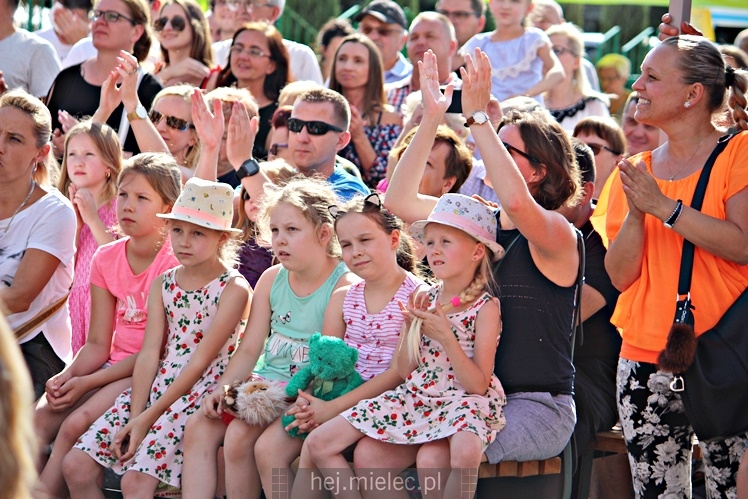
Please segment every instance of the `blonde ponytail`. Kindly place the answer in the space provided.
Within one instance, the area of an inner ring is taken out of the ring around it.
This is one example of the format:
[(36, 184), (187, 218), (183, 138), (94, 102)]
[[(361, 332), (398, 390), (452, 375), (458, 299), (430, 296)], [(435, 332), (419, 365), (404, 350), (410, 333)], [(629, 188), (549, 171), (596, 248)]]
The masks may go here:
[[(457, 296), (445, 304), (440, 305), (442, 309), (445, 313), (455, 307), (471, 303), (481, 296), (484, 291), (488, 288), (488, 281), (481, 271), (480, 265), (472, 282)], [(421, 365), (421, 357), (420, 353), (421, 339), (421, 328), (423, 320), (419, 318), (415, 318), (412, 322), (407, 334), (406, 343), (408, 350), (409, 359), (416, 362), (417, 365)]]

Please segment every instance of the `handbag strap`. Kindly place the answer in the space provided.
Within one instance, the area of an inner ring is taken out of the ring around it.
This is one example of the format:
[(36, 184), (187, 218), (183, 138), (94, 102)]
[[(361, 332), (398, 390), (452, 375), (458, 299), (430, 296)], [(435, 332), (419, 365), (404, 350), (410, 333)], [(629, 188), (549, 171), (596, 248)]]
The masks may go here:
[[(735, 134), (728, 134), (721, 137), (713, 151), (702, 169), (694, 194), (692, 202), (690, 207), (695, 210), (700, 211), (702, 205), (710, 175), (717, 158), (727, 146), (729, 142)], [(691, 282), (695, 249), (695, 245), (684, 237), (678, 285), (678, 297), (688, 295), (691, 286)]]
[(584, 243), (584, 237), (580, 229), (574, 228), (577, 239), (577, 249), (579, 257), (577, 282), (576, 285), (574, 300), (574, 307), (572, 325), (571, 343), (572, 347), (571, 352), (571, 359), (573, 363), (576, 344), (576, 339), (578, 333), (580, 337), (580, 344), (583, 344), (584, 339), (582, 315), (581, 308), (582, 304), (583, 288), (585, 280), (586, 256), (586, 249)]
[(39, 326), (48, 320), (48, 319), (62, 308), (66, 302), (71, 291), (69, 290), (63, 297), (56, 301), (46, 308), (41, 311), (14, 331), (17, 342), (23, 339)]

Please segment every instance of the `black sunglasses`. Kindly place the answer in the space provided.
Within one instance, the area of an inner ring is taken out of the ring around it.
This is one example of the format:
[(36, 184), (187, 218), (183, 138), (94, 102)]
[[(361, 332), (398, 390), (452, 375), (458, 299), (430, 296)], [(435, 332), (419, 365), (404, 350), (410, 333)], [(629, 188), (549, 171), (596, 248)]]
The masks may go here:
[(185, 131), (191, 128), (194, 128), (194, 125), (187, 121), (173, 116), (165, 115), (157, 111), (153, 110), (149, 114), (149, 118), (154, 125), (156, 125), (163, 119), (165, 119), (166, 124), (168, 127), (178, 131)]
[(296, 133), (300, 133), (306, 125), (307, 130), (310, 135), (319, 136), (324, 135), (331, 131), (340, 132), (344, 131), (340, 128), (322, 121), (306, 121), (295, 118), (289, 118), (287, 123), (288, 131)]
[(133, 26), (137, 24), (134, 20), (126, 16), (115, 11), (109, 11), (93, 10), (88, 12), (88, 19), (93, 22), (95, 22), (102, 19), (108, 23), (117, 23), (121, 18), (131, 23)]
[(177, 32), (182, 32), (186, 27), (186, 21), (183, 17), (177, 16), (170, 18), (165, 16), (157, 19), (153, 21), (153, 27), (155, 31), (159, 32), (165, 29), (166, 25), (170, 22), (173, 30)]
[(501, 142), (504, 146), (509, 152), (513, 151), (525, 158), (529, 161), (536, 164), (541, 164), (541, 161), (534, 157), (519, 149), (512, 145), (505, 142)]
[(603, 149), (608, 151), (615, 155), (619, 155), (622, 154), (622, 153), (606, 146), (601, 144), (596, 144), (586, 143), (586, 144), (592, 151), (594, 155), (598, 155), (601, 151)]
[(271, 145), (268, 151), (274, 156), (278, 156), (279, 149), (284, 149), (288, 148), (288, 144), (286, 143), (276, 143)]
[(246, 191), (243, 187), (241, 190), (241, 199), (244, 201), (249, 201), (251, 197), (247, 190)]

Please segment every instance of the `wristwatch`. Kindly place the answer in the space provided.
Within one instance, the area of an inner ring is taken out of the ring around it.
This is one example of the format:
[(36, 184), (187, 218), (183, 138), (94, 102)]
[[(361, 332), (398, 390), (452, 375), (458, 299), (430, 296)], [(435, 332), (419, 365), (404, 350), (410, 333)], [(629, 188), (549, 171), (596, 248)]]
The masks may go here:
[(489, 118), (486, 112), (482, 111), (477, 111), (467, 118), (466, 122), (464, 125), (465, 127), (469, 127), (474, 124), (482, 125), (488, 122)]
[(127, 113), (127, 117), (128, 121), (132, 122), (133, 121), (142, 119), (146, 119), (148, 115), (147, 111), (143, 105), (138, 105), (134, 111)]
[(260, 165), (254, 158), (250, 158), (245, 160), (240, 167), (236, 172), (237, 178), (241, 180), (246, 177), (250, 177), (256, 175), (260, 170)]

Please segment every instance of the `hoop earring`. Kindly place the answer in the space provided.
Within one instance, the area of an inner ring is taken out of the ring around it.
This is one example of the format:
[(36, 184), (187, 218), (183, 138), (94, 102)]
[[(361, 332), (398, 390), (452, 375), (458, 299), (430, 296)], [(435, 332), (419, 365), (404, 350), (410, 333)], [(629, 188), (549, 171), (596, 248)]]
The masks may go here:
[(107, 170), (105, 174), (107, 181), (110, 178), (111, 174), (109, 170)]

